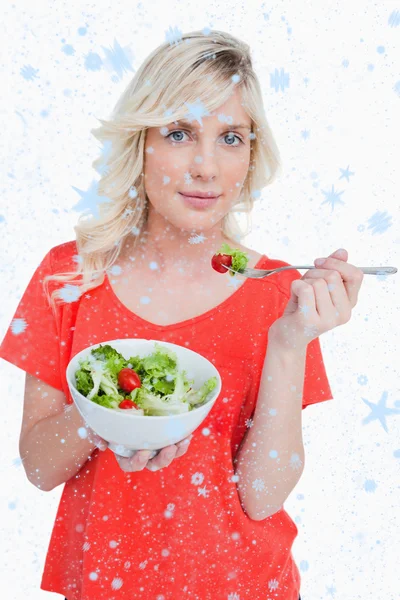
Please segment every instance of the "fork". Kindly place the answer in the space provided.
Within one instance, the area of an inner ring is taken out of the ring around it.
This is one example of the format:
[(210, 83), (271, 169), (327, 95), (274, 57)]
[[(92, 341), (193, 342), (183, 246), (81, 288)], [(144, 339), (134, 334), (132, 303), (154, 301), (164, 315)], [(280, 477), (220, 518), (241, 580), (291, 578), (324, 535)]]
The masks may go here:
[[(295, 266), (291, 265), (269, 270), (262, 269), (246, 268), (238, 270), (235, 270), (228, 266), (224, 265), (228, 270), (246, 277), (255, 279), (264, 278), (276, 273), (286, 270), (295, 269), (306, 269), (306, 270), (319, 268), (314, 266)], [(359, 267), (364, 274), (376, 274), (380, 275), (397, 273), (397, 267), (382, 266), (380, 267)]]

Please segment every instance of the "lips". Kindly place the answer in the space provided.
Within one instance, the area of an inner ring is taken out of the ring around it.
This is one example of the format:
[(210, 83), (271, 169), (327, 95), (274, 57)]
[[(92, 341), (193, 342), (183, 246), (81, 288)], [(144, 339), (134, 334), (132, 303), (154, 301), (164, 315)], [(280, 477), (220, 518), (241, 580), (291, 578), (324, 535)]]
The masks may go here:
[(202, 198), (201, 197), (189, 196), (183, 194), (179, 193), (182, 197), (186, 203), (193, 207), (198, 208), (203, 208), (207, 207), (216, 203), (218, 199), (218, 196)]
[(218, 198), (220, 194), (213, 194), (202, 192), (196, 191), (194, 191), (191, 193), (178, 192), (182, 195), (186, 197), (194, 197), (208, 199), (214, 199)]

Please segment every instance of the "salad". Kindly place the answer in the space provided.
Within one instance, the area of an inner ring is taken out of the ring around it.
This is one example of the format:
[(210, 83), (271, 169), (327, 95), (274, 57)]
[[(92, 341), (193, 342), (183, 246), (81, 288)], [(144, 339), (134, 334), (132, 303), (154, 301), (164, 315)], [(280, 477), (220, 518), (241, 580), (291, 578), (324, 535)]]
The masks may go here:
[(197, 391), (191, 387), (195, 380), (187, 380), (185, 371), (178, 371), (176, 353), (155, 341), (156, 351), (145, 357), (134, 356), (127, 360), (116, 350), (107, 343), (91, 350), (91, 354), (85, 359), (79, 359), (80, 368), (75, 373), (76, 389), (90, 400), (107, 408), (118, 410), (128, 410), (138, 415), (157, 416), (167, 416), (188, 412), (205, 403), (209, 394), (217, 385), (217, 378), (214, 376), (208, 379)]
[(239, 250), (231, 249), (227, 243), (223, 243), (219, 251), (215, 254), (213, 256), (211, 260), (211, 265), (217, 272), (224, 273), (228, 272), (232, 277), (236, 274), (225, 267), (228, 266), (237, 271), (246, 268), (249, 260), (245, 252)]

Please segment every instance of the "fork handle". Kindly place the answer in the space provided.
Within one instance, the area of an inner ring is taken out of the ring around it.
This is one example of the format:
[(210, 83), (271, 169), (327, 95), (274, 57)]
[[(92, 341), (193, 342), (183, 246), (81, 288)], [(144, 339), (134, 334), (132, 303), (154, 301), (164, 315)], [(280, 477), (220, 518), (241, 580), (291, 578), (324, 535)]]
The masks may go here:
[[(393, 274), (397, 273), (397, 268), (388, 266), (382, 266), (380, 267), (357, 267), (365, 274), (380, 274), (382, 273)], [(282, 267), (281, 270), (292, 269), (315, 269), (319, 267), (311, 266), (298, 266)]]

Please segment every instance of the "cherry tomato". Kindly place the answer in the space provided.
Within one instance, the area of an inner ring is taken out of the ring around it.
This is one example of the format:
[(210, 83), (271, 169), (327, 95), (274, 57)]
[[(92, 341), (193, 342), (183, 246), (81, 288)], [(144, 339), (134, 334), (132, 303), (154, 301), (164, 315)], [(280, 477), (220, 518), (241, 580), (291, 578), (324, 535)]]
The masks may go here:
[(218, 272), (222, 273), (226, 273), (229, 269), (226, 269), (224, 265), (231, 267), (232, 265), (232, 258), (234, 258), (230, 255), (222, 254), (216, 254), (212, 256), (211, 262), (212, 268)]
[(139, 408), (138, 405), (133, 402), (130, 398), (127, 398), (120, 402), (119, 407), (119, 408), (124, 409), (130, 409), (135, 408), (135, 409)]
[(124, 391), (129, 393), (133, 390), (141, 387), (141, 382), (140, 378), (136, 372), (132, 369), (128, 368), (123, 368), (118, 375), (118, 384), (120, 388)]

